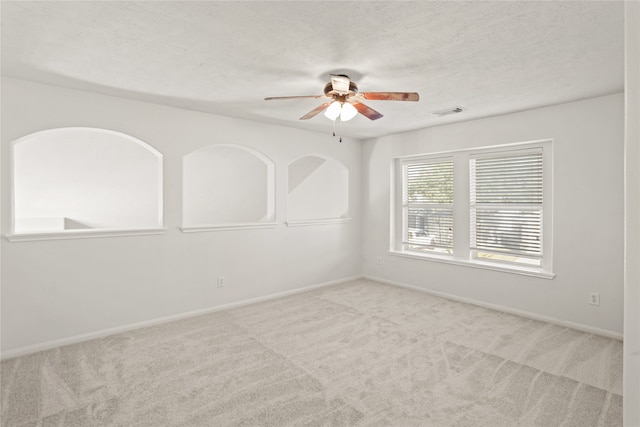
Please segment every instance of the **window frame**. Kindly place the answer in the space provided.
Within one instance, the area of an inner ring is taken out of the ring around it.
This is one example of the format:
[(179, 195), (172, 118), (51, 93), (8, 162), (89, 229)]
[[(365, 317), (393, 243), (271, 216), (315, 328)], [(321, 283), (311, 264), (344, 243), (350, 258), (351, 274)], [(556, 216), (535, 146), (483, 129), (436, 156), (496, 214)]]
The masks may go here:
[[(481, 254), (516, 257), (521, 261), (513, 262), (493, 258), (492, 262), (503, 263), (507, 265), (526, 264), (526, 260), (538, 260), (540, 267), (544, 256), (543, 228), (544, 208), (544, 155), (542, 147), (538, 148), (519, 149), (511, 151), (502, 151), (477, 154), (471, 154), (468, 159), (470, 188), (469, 194), (470, 198), (470, 237), (471, 243), (476, 242), (470, 245), (471, 258), (475, 260), (482, 260)], [(539, 203), (525, 203), (512, 201), (499, 203), (495, 202), (482, 202), (474, 201), (474, 196), (477, 191), (473, 184), (472, 164), (476, 161), (490, 160), (497, 161), (501, 159), (521, 158), (532, 155), (539, 155), (543, 170), (540, 171), (542, 181), (540, 190), (542, 198)], [(505, 211), (538, 212), (540, 218), (539, 222), (540, 232), (538, 236), (539, 246), (539, 255), (527, 254), (523, 251), (502, 251), (495, 249), (477, 247), (477, 225), (473, 222), (477, 217), (479, 211)]]
[[(553, 144), (551, 139), (514, 143), (405, 156), (394, 158), (391, 163), (392, 176), (391, 185), (390, 240), (389, 253), (399, 256), (493, 270), (551, 279), (555, 276), (552, 269), (553, 253)], [(505, 154), (514, 154), (522, 150), (530, 150), (542, 149), (543, 169), (543, 197), (542, 210), (541, 256), (540, 267), (513, 263), (506, 261), (481, 259), (475, 256), (475, 252), (471, 247), (471, 204), (470, 159), (474, 158)], [(405, 250), (402, 242), (404, 222), (403, 211), (403, 194), (405, 186), (402, 166), (406, 163), (434, 160), (453, 156), (454, 166), (454, 186), (453, 221), (454, 241), (452, 254), (435, 254)]]
[[(412, 245), (423, 246), (425, 250), (430, 251), (425, 253), (436, 255), (448, 256), (447, 251), (453, 252), (453, 241), (451, 246), (427, 245), (422, 245), (416, 242), (411, 243), (407, 237), (406, 241), (405, 238), (408, 234), (408, 219), (411, 208), (450, 210), (453, 217), (454, 207), (454, 200), (453, 195), (450, 203), (432, 202), (409, 202), (407, 188), (403, 184), (401, 192), (401, 226), (400, 245), (403, 251), (406, 245)], [(455, 175), (455, 166), (452, 156), (439, 156), (427, 158), (411, 159), (403, 161), (401, 165), (402, 182), (404, 183), (407, 178), (407, 168), (412, 165), (438, 164), (451, 163), (452, 175), (452, 179)], [(452, 241), (455, 233), (452, 230)]]

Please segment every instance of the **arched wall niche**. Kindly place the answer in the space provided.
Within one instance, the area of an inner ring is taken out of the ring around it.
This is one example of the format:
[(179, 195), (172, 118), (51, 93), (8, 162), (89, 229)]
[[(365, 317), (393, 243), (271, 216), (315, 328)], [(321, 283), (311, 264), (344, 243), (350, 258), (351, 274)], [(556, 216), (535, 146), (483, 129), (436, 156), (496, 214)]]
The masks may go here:
[(258, 151), (245, 146), (232, 144), (216, 144), (202, 147), (188, 154), (183, 157), (183, 232), (241, 228), (258, 228), (275, 226), (275, 165), (273, 161)]
[(322, 155), (314, 154), (301, 157), (288, 164), (288, 198), (287, 225), (291, 226), (341, 222), (349, 221), (349, 170), (340, 162), (332, 158)]
[(27, 135), (12, 142), (12, 237), (30, 236), (35, 239), (48, 238), (84, 237), (126, 231), (136, 234), (146, 234), (152, 230), (160, 231), (162, 226), (163, 192), (163, 155), (152, 146), (130, 135), (110, 130), (85, 127), (71, 127), (46, 130)]

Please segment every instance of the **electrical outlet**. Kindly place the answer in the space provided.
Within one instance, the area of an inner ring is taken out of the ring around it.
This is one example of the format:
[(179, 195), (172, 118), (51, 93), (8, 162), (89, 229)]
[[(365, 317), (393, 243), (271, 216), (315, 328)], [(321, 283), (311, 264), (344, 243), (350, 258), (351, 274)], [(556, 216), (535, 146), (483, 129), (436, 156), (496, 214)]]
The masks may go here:
[(600, 294), (596, 292), (591, 292), (589, 295), (589, 304), (592, 305), (599, 306), (600, 304)]
[(224, 276), (218, 276), (217, 281), (217, 286), (220, 287), (224, 287), (225, 285)]
[(379, 257), (377, 259), (377, 263), (378, 265), (382, 265), (383, 264), (382, 259), (383, 258)]

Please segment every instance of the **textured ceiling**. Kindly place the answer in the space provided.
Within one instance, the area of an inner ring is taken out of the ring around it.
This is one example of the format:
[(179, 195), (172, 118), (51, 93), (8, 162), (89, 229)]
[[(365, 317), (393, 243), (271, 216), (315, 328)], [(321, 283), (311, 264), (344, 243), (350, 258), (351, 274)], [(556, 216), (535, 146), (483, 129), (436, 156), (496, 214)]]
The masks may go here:
[[(2, 1), (2, 75), (202, 111), (330, 133), (333, 125), (322, 114), (304, 122), (297, 119), (323, 101), (316, 99), (264, 101), (265, 96), (308, 95), (320, 94), (331, 73), (344, 72), (357, 82), (361, 91), (416, 91), (422, 96), (419, 102), (366, 101), (385, 116), (375, 122), (360, 116), (342, 125), (343, 135), (362, 139), (472, 118), (489, 116), (623, 91), (623, 22), (624, 6), (622, 2), (535, 2), (308, 2), (149, 2), (145, 1), (111, 2), (18, 2)], [(464, 113), (438, 118), (430, 112), (456, 106), (464, 107)]]

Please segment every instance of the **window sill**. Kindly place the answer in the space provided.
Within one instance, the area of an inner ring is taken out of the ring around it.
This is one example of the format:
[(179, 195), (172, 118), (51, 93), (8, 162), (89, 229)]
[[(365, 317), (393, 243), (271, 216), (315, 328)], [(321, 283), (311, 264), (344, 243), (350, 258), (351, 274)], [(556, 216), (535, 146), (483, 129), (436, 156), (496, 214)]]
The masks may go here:
[(148, 229), (99, 229), (77, 230), (71, 230), (55, 232), (39, 232), (10, 234), (6, 234), (5, 238), (11, 242), (32, 241), (57, 240), (88, 238), (119, 237), (128, 236), (155, 235), (165, 234), (166, 228), (150, 228)]
[(555, 274), (536, 269), (532, 269), (524, 267), (516, 267), (499, 265), (480, 261), (470, 260), (464, 260), (441, 256), (417, 254), (418, 253), (395, 251), (388, 251), (391, 255), (422, 260), (446, 263), (451, 264), (496, 271), (522, 275), (542, 278), (552, 280), (555, 276)]
[(352, 221), (352, 218), (336, 218), (332, 219), (321, 219), (299, 220), (291, 220), (286, 222), (287, 227), (300, 227), (309, 226), (322, 225), (342, 223), (347, 223)]
[(277, 223), (244, 223), (240, 224), (212, 225), (190, 226), (184, 226), (180, 228), (182, 232), (187, 233), (209, 232), (222, 231), (237, 230), (254, 229), (275, 228), (277, 225)]

